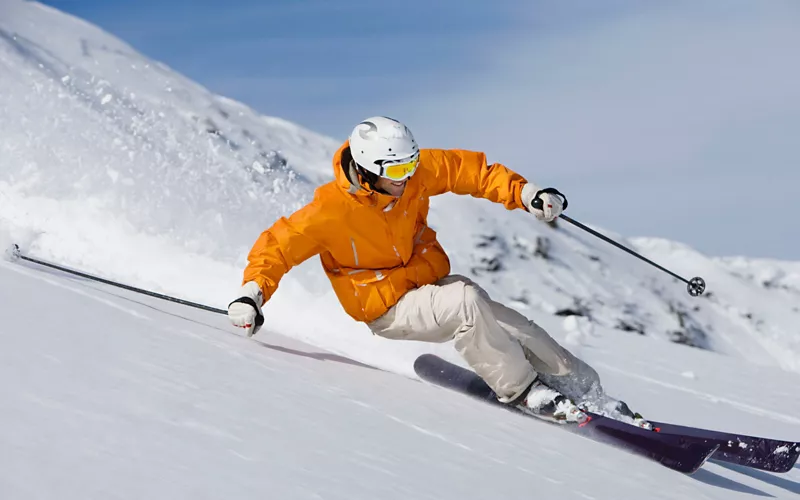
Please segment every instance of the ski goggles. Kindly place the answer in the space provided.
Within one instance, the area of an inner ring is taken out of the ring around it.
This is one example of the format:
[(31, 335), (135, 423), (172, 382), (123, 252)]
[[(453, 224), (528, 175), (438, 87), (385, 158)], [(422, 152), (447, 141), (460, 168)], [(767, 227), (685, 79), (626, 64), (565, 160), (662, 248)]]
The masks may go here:
[(410, 159), (406, 158), (401, 160), (384, 162), (380, 167), (380, 176), (394, 181), (402, 181), (412, 176), (415, 172), (417, 168), (419, 160), (419, 154)]

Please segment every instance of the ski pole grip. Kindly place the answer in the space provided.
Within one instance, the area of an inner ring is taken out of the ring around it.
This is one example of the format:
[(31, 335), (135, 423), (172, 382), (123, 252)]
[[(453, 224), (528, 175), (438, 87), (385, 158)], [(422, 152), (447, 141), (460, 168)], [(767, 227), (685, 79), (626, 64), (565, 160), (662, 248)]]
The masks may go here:
[(541, 194), (551, 194), (559, 196), (563, 199), (563, 209), (566, 209), (568, 206), (568, 201), (565, 195), (564, 196), (561, 192), (554, 188), (546, 188), (538, 191), (537, 192), (532, 202), (532, 206), (534, 209), (541, 210), (543, 209), (543, 201), (540, 197)]
[(243, 303), (251, 306), (256, 312), (255, 324), (260, 327), (264, 324), (264, 317), (261, 311), (261, 309), (251, 297), (242, 297), (235, 300), (230, 303), (229, 306), (234, 303)]

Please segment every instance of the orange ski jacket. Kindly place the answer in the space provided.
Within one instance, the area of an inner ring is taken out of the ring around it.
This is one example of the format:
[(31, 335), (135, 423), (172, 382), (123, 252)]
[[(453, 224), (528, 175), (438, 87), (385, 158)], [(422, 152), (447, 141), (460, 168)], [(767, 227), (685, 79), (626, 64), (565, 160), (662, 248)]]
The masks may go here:
[(346, 312), (357, 321), (370, 322), (381, 316), (408, 291), (435, 282), (449, 274), (450, 262), (435, 233), (427, 224), (430, 197), (447, 192), (483, 198), (503, 204), (507, 209), (524, 209), (520, 194), (526, 179), (500, 164), (488, 165), (484, 153), (461, 150), (422, 149), (417, 170), (407, 183), (404, 193), (398, 198), (377, 192), (360, 183), (351, 164), (349, 142), (345, 143), (333, 156), (335, 180), (319, 187), (312, 201), (287, 218), (283, 217), (261, 234), (249, 254), (243, 282), (254, 281), (260, 286), (266, 303), (276, 290), (281, 279), (290, 269), (317, 254), (338, 298)]

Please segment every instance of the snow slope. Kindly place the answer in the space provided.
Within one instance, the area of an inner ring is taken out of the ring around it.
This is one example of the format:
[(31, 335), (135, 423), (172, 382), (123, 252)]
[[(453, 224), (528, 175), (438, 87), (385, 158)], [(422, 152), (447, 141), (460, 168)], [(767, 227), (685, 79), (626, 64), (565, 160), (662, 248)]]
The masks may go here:
[[(374, 369), (277, 334), (250, 341), (231, 331), (226, 318), (74, 278), (23, 263), (0, 263), (0, 499), (139, 499), (302, 498), (469, 499), (503, 498), (624, 499), (730, 499), (758, 497), (793, 498), (800, 492), (800, 468), (780, 476), (711, 462), (693, 476), (685, 476), (643, 459), (400, 375)], [(724, 356), (665, 343), (655, 356), (651, 339), (598, 329), (597, 336), (583, 346), (583, 355), (597, 367), (609, 391), (625, 397), (648, 414), (679, 422), (794, 439), (800, 438), (800, 401), (794, 396), (800, 375), (740, 364)]]
[(299, 207), (309, 193), (308, 184), (319, 182), (338, 143), (279, 119), (260, 116), (243, 105), (211, 93), (159, 63), (152, 62), (122, 42), (84, 22), (32, 1), (4, 0), (0, 4), (0, 131), (4, 188), (23, 195), (62, 200), (79, 200), (102, 210), (120, 214), (138, 230), (155, 235), (168, 234), (189, 249), (220, 257), (229, 256), (232, 249), (249, 242), (275, 214)]

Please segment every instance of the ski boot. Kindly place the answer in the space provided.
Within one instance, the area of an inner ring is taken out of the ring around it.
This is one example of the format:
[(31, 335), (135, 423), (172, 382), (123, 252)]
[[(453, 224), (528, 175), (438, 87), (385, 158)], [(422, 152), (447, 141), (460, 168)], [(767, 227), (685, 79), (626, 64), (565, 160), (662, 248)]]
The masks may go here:
[(537, 379), (532, 384), (523, 398), (516, 406), (525, 413), (540, 419), (559, 424), (582, 424), (591, 419), (569, 399), (559, 392), (546, 385)]

